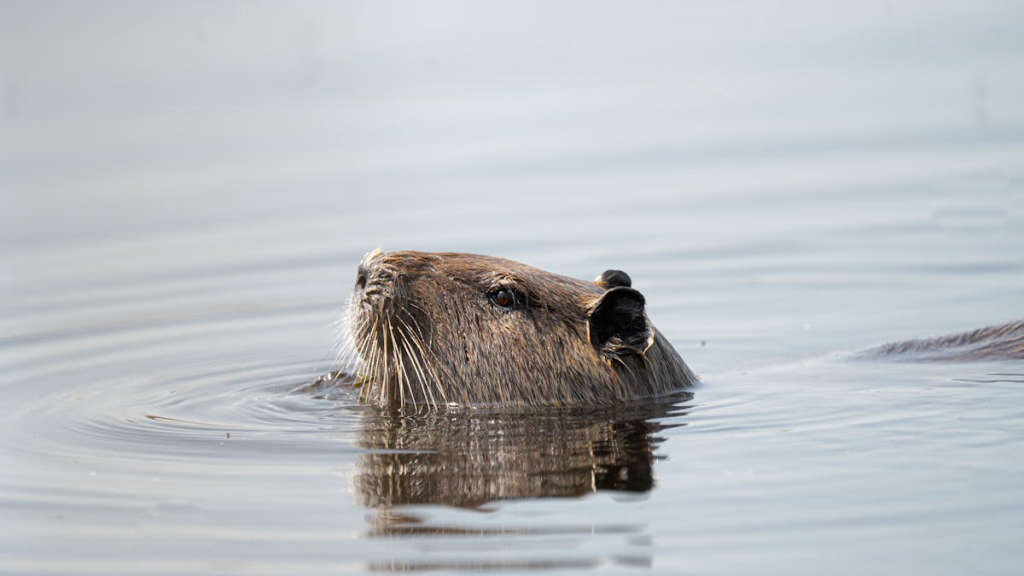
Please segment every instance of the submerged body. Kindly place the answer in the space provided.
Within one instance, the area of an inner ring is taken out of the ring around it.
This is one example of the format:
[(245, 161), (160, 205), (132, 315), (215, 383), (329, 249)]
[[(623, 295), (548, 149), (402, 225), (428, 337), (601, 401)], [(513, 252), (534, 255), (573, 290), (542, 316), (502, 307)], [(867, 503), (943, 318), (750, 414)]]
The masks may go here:
[(912, 340), (886, 344), (868, 351), (869, 357), (917, 360), (956, 361), (1024, 359), (1024, 319), (999, 325), (990, 326), (966, 332), (938, 337)]
[(471, 254), (375, 251), (366, 255), (360, 265), (349, 309), (350, 342), (357, 355), (364, 397), (381, 405), (428, 404), (527, 406), (607, 405), (633, 399), (662, 395), (694, 384), (697, 379), (667, 340), (657, 332), (644, 311), (645, 300), (622, 271), (608, 270), (592, 283), (561, 276), (506, 259)]

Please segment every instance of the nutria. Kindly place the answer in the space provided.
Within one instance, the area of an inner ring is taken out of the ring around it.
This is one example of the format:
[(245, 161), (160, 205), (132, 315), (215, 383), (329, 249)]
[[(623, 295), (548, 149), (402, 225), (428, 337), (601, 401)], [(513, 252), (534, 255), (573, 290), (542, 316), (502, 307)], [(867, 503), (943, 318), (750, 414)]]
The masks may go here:
[(631, 286), (630, 276), (619, 270), (604, 271), (593, 283), (574, 279), (505, 259), (475, 254), (371, 251), (361, 261), (348, 310), (350, 345), (360, 378), (362, 397), (381, 405), (481, 405), (527, 407), (552, 406), (607, 405), (639, 398), (659, 396), (696, 383), (696, 377), (665, 338), (658, 333), (645, 312), (645, 297)]
[(984, 327), (972, 331), (931, 338), (917, 339), (891, 343), (868, 350), (859, 356), (870, 358), (939, 361), (978, 361), (1024, 359), (1024, 319), (1003, 324)]

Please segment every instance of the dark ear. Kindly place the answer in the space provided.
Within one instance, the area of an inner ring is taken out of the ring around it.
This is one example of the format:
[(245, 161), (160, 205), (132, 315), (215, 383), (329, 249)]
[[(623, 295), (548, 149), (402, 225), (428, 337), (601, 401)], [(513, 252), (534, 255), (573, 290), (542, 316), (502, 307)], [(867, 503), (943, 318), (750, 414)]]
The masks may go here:
[(631, 279), (628, 274), (621, 270), (610, 269), (604, 271), (595, 279), (595, 283), (603, 288), (608, 289), (620, 286), (631, 287)]
[(628, 287), (616, 287), (607, 291), (593, 304), (588, 319), (589, 342), (601, 352), (609, 354), (635, 353), (643, 355), (653, 340), (653, 331), (647, 319), (644, 308), (645, 300), (642, 294), (636, 290)]

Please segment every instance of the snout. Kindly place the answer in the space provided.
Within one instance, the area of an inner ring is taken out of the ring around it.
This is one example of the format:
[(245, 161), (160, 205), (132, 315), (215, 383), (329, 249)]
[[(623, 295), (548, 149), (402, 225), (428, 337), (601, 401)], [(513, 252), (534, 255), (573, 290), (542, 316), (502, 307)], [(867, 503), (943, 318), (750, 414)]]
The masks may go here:
[(355, 299), (365, 301), (384, 292), (384, 289), (391, 280), (382, 268), (381, 263), (383, 259), (384, 253), (378, 249), (365, 254), (358, 265), (356, 279), (353, 291)]

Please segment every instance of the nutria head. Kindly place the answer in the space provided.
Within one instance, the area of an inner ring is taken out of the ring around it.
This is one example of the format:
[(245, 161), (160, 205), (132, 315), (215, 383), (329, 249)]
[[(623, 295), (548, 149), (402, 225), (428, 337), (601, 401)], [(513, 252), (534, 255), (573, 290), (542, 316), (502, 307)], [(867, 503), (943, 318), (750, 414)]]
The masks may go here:
[(602, 404), (661, 394), (692, 384), (696, 379), (669, 343), (658, 334), (646, 315), (644, 295), (632, 288), (629, 275), (617, 270), (606, 271), (593, 282), (578, 281), (505, 259), (471, 254), (373, 251), (365, 256), (360, 264), (349, 308), (350, 337), (358, 360), (364, 396), (379, 404), (433, 404), (539, 406)]

